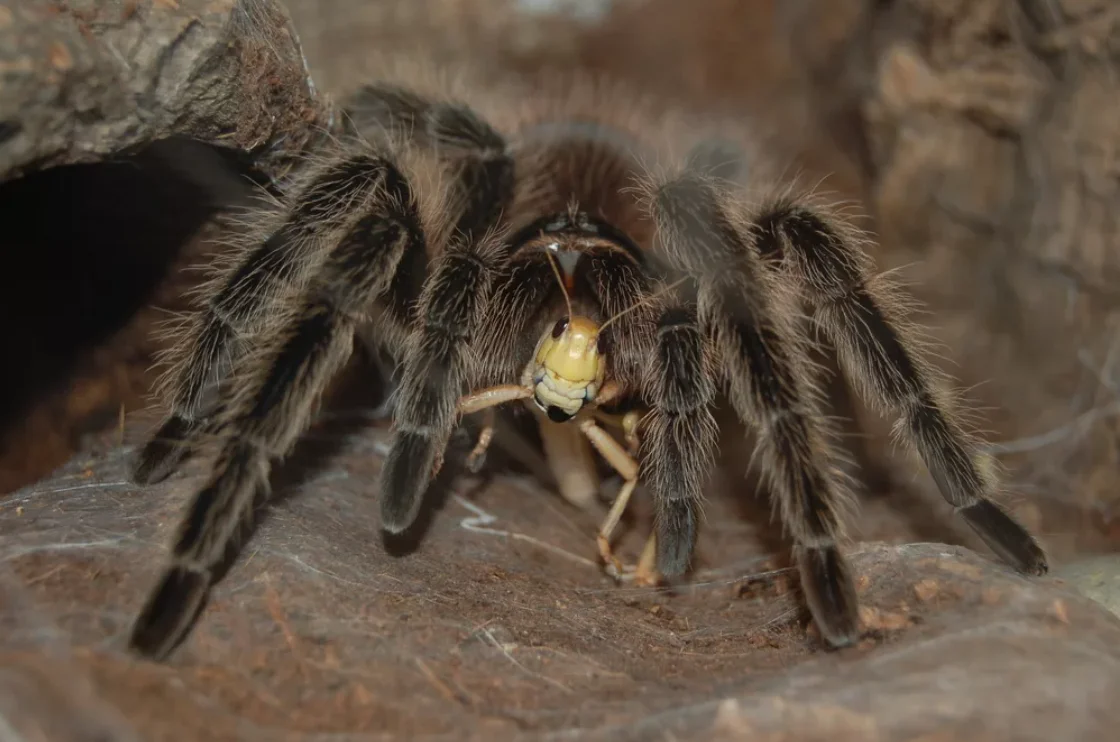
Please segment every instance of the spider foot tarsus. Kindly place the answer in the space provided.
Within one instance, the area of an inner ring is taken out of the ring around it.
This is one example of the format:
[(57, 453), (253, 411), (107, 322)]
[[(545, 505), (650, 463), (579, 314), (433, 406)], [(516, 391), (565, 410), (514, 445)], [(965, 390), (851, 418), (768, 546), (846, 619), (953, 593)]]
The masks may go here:
[(1048, 573), (1048, 562), (1045, 553), (1032, 536), (1017, 522), (990, 500), (981, 500), (972, 505), (961, 508), (957, 511), (991, 549), (1009, 563), (1015, 565), (1024, 573), (1039, 576)]
[(992, 467), (962, 423), (938, 372), (920, 356), (899, 308), (902, 303), (890, 286), (871, 277), (870, 262), (853, 231), (822, 209), (788, 199), (778, 199), (754, 217), (756, 245), (760, 255), (799, 289), (804, 300), (815, 308), (814, 319), (837, 348), (841, 363), (875, 405), (902, 417), (898, 427), (925, 462), (942, 495), (999, 556), (1025, 573), (1039, 575), (1048, 571), (1047, 557), (1039, 544), (1024, 527), (990, 500), (998, 485)]
[(131, 480), (137, 484), (148, 485), (163, 481), (181, 467), (191, 454), (190, 441), (199, 426), (198, 422), (173, 413), (167, 419), (143, 447), (137, 458)]
[(216, 463), (215, 472), (207, 486), (196, 495), (179, 527), (172, 549), (171, 558), (132, 627), (129, 643), (130, 648), (142, 656), (158, 660), (163, 658), (182, 642), (205, 605), (213, 580), (230, 564), (254, 526), (254, 515), (270, 495), (259, 445), (234, 439), (225, 445)]
[(211, 582), (209, 571), (174, 566), (166, 570), (133, 625), (129, 639), (129, 646), (133, 651), (157, 661), (162, 660), (179, 645), (188, 634), (194, 622), (205, 607), (209, 593)]
[(802, 546), (795, 549), (795, 558), (799, 569), (802, 590), (811, 613), (824, 640), (835, 649), (853, 645), (860, 637), (858, 599), (847, 563), (836, 546), (832, 545), (824, 547), (810, 547)]

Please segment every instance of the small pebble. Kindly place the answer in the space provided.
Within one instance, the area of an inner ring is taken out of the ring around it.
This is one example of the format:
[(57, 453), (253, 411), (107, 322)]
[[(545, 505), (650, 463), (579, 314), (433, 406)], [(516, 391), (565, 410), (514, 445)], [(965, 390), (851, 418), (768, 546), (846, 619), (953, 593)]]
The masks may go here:
[(940, 591), (939, 583), (935, 580), (929, 579), (923, 579), (915, 584), (913, 589), (916, 596), (920, 601), (927, 602), (937, 596)]

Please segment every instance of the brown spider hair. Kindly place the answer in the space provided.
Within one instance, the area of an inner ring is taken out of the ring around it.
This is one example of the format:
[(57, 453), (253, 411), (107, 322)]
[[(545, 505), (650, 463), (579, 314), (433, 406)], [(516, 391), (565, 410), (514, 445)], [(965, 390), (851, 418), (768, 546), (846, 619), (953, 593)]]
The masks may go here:
[[(650, 409), (640, 426), (640, 471), (656, 502), (657, 568), (668, 577), (686, 572), (695, 541), (703, 491), (719, 442), (712, 408), (723, 389), (739, 417), (758, 432), (758, 458), (777, 500), (781, 520), (792, 539), (809, 608), (828, 642), (841, 647), (858, 637), (858, 608), (852, 578), (839, 547), (848, 488), (824, 417), (799, 304), (812, 306), (813, 321), (837, 347), (842, 365), (872, 400), (901, 417), (899, 432), (915, 445), (947, 500), (1000, 555), (1025, 572), (1044, 573), (1047, 559), (1030, 534), (989, 499), (997, 487), (983, 454), (963, 427), (942, 381), (921, 358), (893, 292), (873, 277), (858, 231), (815, 200), (786, 187), (769, 187), (735, 139), (716, 139), (608, 88), (585, 86), (507, 92), (505, 99), (483, 89), (434, 84), (428, 79), (372, 83), (351, 100), (352, 135), (310, 169), (204, 292), (204, 306), (184, 329), (167, 378), (172, 413), (141, 455), (136, 478), (147, 483), (169, 475), (203, 437), (216, 439), (220, 450), (207, 484), (194, 496), (175, 540), (169, 565), (134, 627), (131, 646), (145, 654), (162, 657), (186, 635), (225, 557), (236, 550), (266, 492), (270, 464), (293, 447), (326, 384), (350, 353), (356, 328), (369, 323), (399, 364), (392, 443), (379, 483), (384, 527), (399, 532), (412, 524), (458, 419), (456, 400), (478, 385), (513, 382), (525, 367), (537, 338), (555, 323), (564, 299), (544, 249), (563, 251), (575, 303), (598, 322), (635, 306), (603, 335), (610, 350), (610, 376)], [(203, 407), (204, 389), (228, 371), (215, 409)], [(686, 283), (657, 301), (647, 301), (657, 285), (684, 276)]]

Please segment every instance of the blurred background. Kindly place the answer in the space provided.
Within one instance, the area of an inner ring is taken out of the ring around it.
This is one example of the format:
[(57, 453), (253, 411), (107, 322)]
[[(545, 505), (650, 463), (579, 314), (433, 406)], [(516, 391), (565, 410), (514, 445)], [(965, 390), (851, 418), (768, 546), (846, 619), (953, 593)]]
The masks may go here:
[[(1115, 4), (1097, 0), (784, 0), (382, 0), (287, 1), (317, 88), (338, 100), (364, 81), (375, 55), (413, 54), (454, 65), (463, 59), (501, 76), (529, 77), (551, 69), (579, 69), (618, 78), (698, 112), (737, 117), (776, 142), (802, 180), (859, 205), (880, 240), (873, 256), (882, 270), (895, 269), (929, 311), (922, 318), (941, 347), (938, 362), (958, 378), (980, 410), (979, 420), (1008, 471), (1010, 497), (1023, 518), (1059, 552), (1105, 551), (1120, 542), (1118, 467), (1120, 253), (1114, 248), (1120, 169), (1116, 56), (1120, 41)], [(0, 327), (6, 351), (0, 382), (0, 493), (46, 476), (95, 436), (121, 426), (148, 403), (152, 358), (161, 345), (152, 323), (187, 305), (184, 295), (200, 275), (187, 269), (215, 249), (208, 224), (214, 193), (150, 153), (107, 163), (46, 170), (2, 185), (0, 205), (10, 255), (25, 254), (30, 267), (0, 272)], [(892, 459), (888, 423), (841, 399), (838, 413), (855, 418), (848, 441), (861, 458), (869, 497), (911, 488), (920, 501), (929, 487)]]

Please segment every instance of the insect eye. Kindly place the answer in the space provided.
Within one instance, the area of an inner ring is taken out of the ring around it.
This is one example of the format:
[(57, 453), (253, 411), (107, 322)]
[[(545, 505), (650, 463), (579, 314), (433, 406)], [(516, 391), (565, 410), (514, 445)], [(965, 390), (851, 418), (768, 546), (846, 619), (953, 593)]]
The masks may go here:
[(565, 317), (556, 322), (552, 329), (552, 337), (555, 339), (561, 336), (569, 324), (569, 319)]
[(600, 355), (610, 355), (613, 344), (607, 334), (598, 334), (596, 341), (596, 349)]

